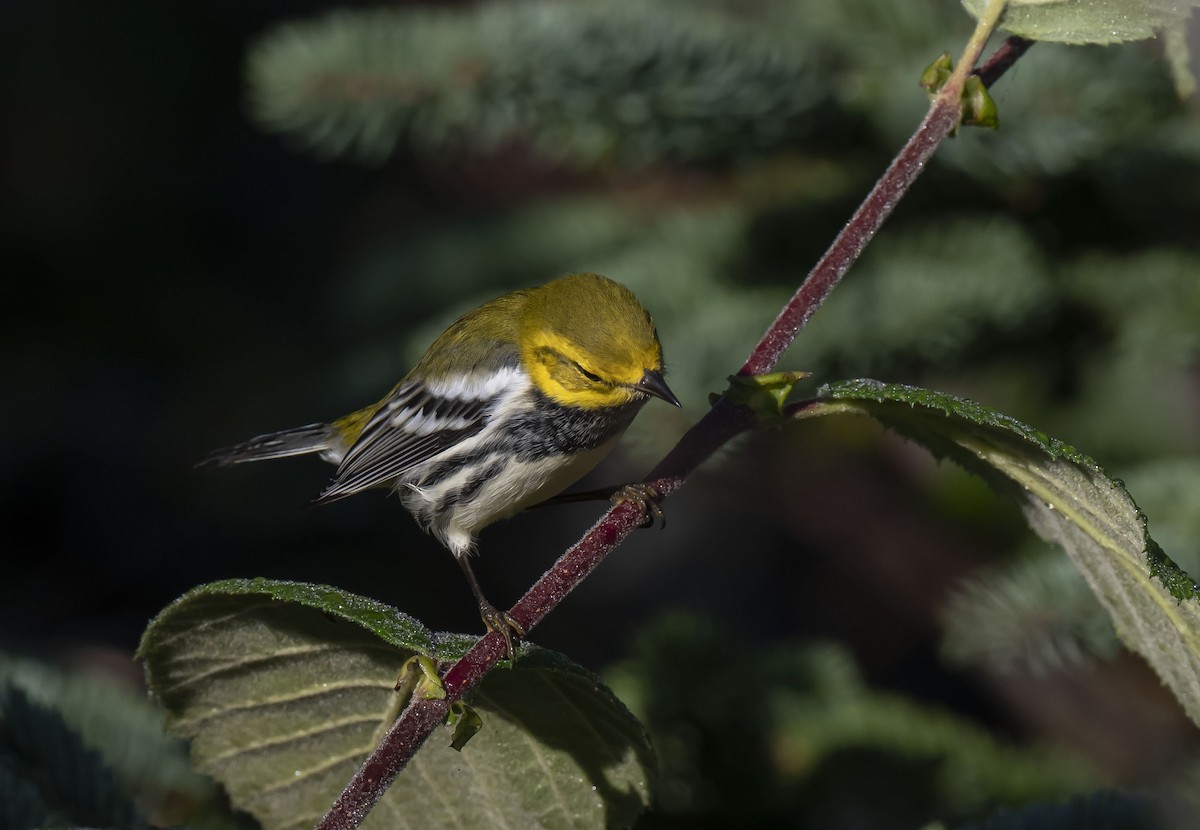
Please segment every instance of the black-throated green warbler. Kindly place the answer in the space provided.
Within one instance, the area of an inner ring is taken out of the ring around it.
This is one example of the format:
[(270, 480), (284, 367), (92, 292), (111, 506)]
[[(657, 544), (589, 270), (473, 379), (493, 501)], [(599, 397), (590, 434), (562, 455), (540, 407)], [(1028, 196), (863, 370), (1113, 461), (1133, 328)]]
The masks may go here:
[(627, 288), (601, 275), (583, 273), (567, 276), (538, 287), (509, 293), (467, 312), (438, 337), (408, 375), (382, 401), (334, 421), (265, 435), (215, 453), (204, 463), (223, 465), (313, 453), (338, 466), (334, 479), (315, 502), (326, 503), (378, 486), (394, 488), (406, 508), (452, 552), (467, 577), (487, 627), (504, 633), (511, 656), (511, 634), (523, 635), (521, 627), (486, 600), (469, 564), (476, 535), (487, 525), (555, 495), (587, 473), (611, 449), (650, 395), (680, 406), (664, 379), (661, 347), (650, 315)]

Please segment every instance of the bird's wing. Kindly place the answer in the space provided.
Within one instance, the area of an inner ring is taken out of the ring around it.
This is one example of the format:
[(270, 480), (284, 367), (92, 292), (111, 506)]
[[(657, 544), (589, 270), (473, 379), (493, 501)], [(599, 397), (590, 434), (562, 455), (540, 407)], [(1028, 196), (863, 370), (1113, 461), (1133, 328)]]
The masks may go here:
[(412, 382), (404, 384), (394, 391), (369, 420), (342, 460), (333, 481), (317, 499), (317, 503), (333, 501), (391, 481), (416, 466), (482, 431), (486, 426), (504, 390), (517, 380), (514, 370), (506, 370), (474, 382), (469, 378), (435, 384)]

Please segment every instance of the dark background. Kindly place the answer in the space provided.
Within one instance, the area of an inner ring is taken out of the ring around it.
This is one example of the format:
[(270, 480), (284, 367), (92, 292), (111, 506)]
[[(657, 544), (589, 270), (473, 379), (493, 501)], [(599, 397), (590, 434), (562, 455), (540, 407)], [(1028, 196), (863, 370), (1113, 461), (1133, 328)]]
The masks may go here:
[[(718, 198), (736, 203), (751, 181), (757, 199), (772, 188), (772, 157), (564, 169), (519, 146), (490, 154), (434, 157), (402, 147), (381, 167), (318, 160), (255, 128), (247, 114), (243, 64), (248, 43), (278, 21), (330, 7), (321, 3), (100, 4), (58, 1), (4, 4), (0, 31), (0, 431), (0, 545), (5, 585), (0, 650), (138, 679), (131, 655), (149, 618), (189, 587), (229, 576), (264, 576), (333, 584), (396, 605), (437, 630), (479, 631), (479, 621), (454, 561), (382, 492), (306, 511), (332, 471), (312, 458), (212, 471), (192, 469), (212, 449), (265, 432), (338, 416), (380, 397), (417, 356), (399, 330), (433, 326), (483, 298), (594, 265), (584, 253), (522, 272), (519, 260), (471, 259), (476, 233), (536, 201), (595, 193), (650, 216)], [(1048, 739), (1089, 755), (1115, 781), (1139, 784), (1192, 751), (1195, 731), (1136, 657), (1046, 676), (949, 670), (937, 656), (940, 610), (958, 579), (1026, 544), (1020, 517), (974, 481), (864, 423), (810, 425), (739, 440), (667, 503), (668, 529), (640, 531), (537, 631), (535, 639), (598, 671), (627, 655), (639, 631), (666, 609), (686, 609), (715, 620), (748, 646), (820, 638), (846, 643), (873, 684), (967, 715), (1014, 740)], [(1141, 67), (1133, 87), (1085, 92), (1054, 86), (1062, 76), (1023, 65), (1005, 79), (1015, 140), (1033, 148), (1049, 134), (1045, 159), (1016, 171), (965, 169), (961, 159), (933, 166), (882, 236), (919, 231), (924, 219), (998, 218), (1023, 230), (1048, 286), (1018, 324), (951, 312), (903, 331), (967, 330), (942, 342), (873, 343), (890, 309), (857, 310), (865, 326), (847, 345), (799, 354), (788, 368), (825, 368), (824, 379), (873, 373), (972, 395), (1054, 431), (1120, 473), (1151, 460), (1193, 459), (1200, 442), (1195, 341), (1185, 340), (1147, 398), (1139, 386), (1096, 393), (1125, 330), (1116, 313), (1071, 284), (1065, 268), (1089, 256), (1120, 258), (1150, 250), (1195, 255), (1200, 159), (1192, 104), (1176, 102), (1153, 48), (1084, 51), (1083, 78), (1117, 85), (1125, 59)], [(651, 402), (633, 439), (587, 482), (597, 486), (640, 476), (704, 410), (704, 390), (718, 390), (922, 113), (923, 97), (907, 77), (890, 110), (855, 111), (845, 89), (811, 133), (784, 142), (777, 155), (805, 161), (806, 197), (753, 212), (744, 244), (722, 276), (750, 310), (726, 329), (683, 333), (689, 312), (651, 300), (672, 365), (687, 376), (683, 414)], [(484, 532), (477, 571), (495, 604), (508, 605), (602, 512), (600, 504), (540, 508)], [(446, 239), (443, 266), (400, 271), (384, 293), (372, 294), (410, 245), (433, 236)], [(954, 49), (970, 26), (954, 8), (938, 42)], [(1021, 110), (1023, 96), (1062, 96), (1042, 111)], [(543, 242), (527, 225), (512, 247), (534, 249)], [(998, 139), (964, 132), (960, 154)], [(1100, 113), (1087, 96), (1137, 102)], [(1187, 333), (1192, 305), (1167, 295)], [(911, 43), (918, 67), (937, 52)], [(1083, 123), (1105, 136), (1094, 140), (1068, 128)], [(1057, 108), (1076, 120), (1063, 126), (1046, 114)], [(952, 239), (929, 262), (956, 256)], [(844, 70), (832, 46), (827, 72)], [(703, 339), (719, 359), (693, 351)], [(1158, 371), (1152, 354), (1138, 378)]]

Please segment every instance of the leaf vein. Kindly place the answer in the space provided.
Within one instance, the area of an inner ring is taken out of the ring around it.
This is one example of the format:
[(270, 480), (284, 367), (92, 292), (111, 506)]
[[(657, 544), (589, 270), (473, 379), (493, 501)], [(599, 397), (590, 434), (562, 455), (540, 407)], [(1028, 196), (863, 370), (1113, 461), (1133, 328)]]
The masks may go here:
[(315, 702), (324, 696), (337, 694), (341, 692), (365, 689), (386, 692), (392, 692), (392, 684), (376, 680), (355, 679), (350, 681), (325, 684), (319, 689), (301, 689), (296, 694), (282, 695), (241, 703), (233, 703), (216, 707), (196, 716), (177, 720), (172, 723), (175, 727), (186, 730), (191, 729), (211, 720), (238, 713), (250, 712), (256, 709), (288, 704), (298, 704), (304, 701)]
[(205, 758), (206, 763), (222, 764), (237, 757), (276, 749), (330, 732), (339, 732), (351, 727), (367, 724), (378, 724), (379, 717), (369, 717), (355, 716), (325, 723), (317, 727), (281, 735), (275, 735), (257, 742), (244, 745)]

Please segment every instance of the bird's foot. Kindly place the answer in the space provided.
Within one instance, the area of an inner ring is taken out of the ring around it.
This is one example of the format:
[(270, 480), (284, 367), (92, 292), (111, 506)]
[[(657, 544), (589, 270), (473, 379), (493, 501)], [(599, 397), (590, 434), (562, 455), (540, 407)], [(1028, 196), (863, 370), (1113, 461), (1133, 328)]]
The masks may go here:
[(613, 492), (610, 498), (614, 505), (624, 502), (632, 502), (638, 505), (642, 511), (644, 516), (641, 526), (648, 527), (658, 523), (660, 528), (665, 528), (665, 514), (659, 502), (663, 496), (653, 485), (643, 482), (627, 484), (618, 488)]
[(502, 612), (486, 601), (481, 601), (479, 607), (481, 617), (488, 631), (494, 631), (499, 633), (504, 637), (506, 657), (510, 660), (515, 660), (514, 638), (521, 639), (527, 634), (525, 628), (506, 612)]

